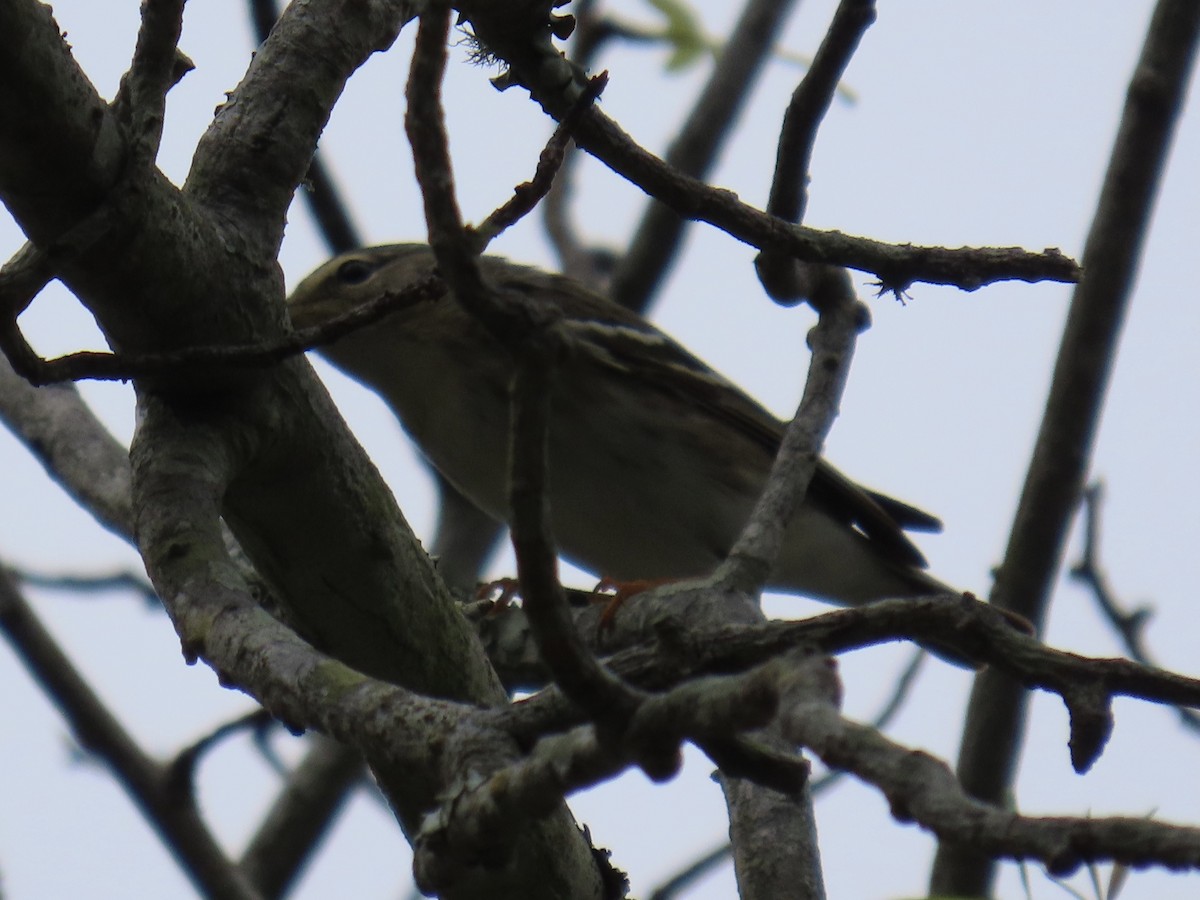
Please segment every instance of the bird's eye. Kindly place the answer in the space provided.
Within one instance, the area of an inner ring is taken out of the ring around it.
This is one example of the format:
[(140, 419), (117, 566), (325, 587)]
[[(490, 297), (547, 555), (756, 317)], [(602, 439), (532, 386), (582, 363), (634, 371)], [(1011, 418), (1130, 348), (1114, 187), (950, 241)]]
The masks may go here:
[(336, 276), (339, 282), (349, 285), (356, 285), (364, 282), (373, 274), (374, 268), (362, 259), (351, 259), (341, 264), (337, 269)]

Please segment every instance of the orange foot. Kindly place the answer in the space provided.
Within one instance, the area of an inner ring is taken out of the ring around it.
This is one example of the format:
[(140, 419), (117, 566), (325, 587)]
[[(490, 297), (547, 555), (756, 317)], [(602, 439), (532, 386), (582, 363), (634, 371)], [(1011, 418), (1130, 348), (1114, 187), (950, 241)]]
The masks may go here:
[(592, 592), (599, 597), (609, 597), (608, 602), (599, 619), (598, 630), (603, 631), (612, 627), (616, 615), (622, 605), (629, 599), (641, 593), (676, 580), (667, 578), (632, 580), (618, 580), (607, 576), (600, 579)]
[(508, 608), (513, 598), (519, 595), (520, 587), (519, 580), (515, 578), (501, 578), (489, 582), (479, 583), (476, 592), (476, 600), (492, 600), (492, 606), (488, 613), (490, 615), (498, 614)]

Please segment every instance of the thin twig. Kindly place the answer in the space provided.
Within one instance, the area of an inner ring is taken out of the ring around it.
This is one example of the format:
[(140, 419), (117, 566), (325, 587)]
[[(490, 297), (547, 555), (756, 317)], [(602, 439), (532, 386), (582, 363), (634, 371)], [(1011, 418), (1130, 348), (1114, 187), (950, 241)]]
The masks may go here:
[[(676, 170), (642, 147), (595, 106), (584, 117), (575, 136), (576, 144), (632, 183), (672, 208), (678, 216), (710, 223), (735, 238), (760, 249), (772, 248), (806, 261), (851, 268), (875, 274), (886, 290), (902, 290), (916, 282), (950, 284), (970, 291), (1002, 279), (1076, 281), (1080, 272), (1078, 264), (1053, 248), (1035, 254), (1020, 248), (947, 248), (887, 244), (837, 232), (791, 226), (740, 201), (732, 192), (712, 187)], [(545, 43), (529, 42), (529, 32), (514, 29), (506, 7), (472, 2), (467, 13), (479, 39), (510, 67), (500, 84), (525, 84), (543, 107), (556, 117), (565, 115), (582, 85), (582, 78), (550, 43), (549, 32), (539, 32)]]
[(522, 303), (502, 304), (483, 280), (454, 197), (451, 165), (440, 100), (450, 16), (448, 7), (421, 14), (407, 91), (408, 105), (405, 121), (425, 208), (430, 241), (443, 274), (461, 303), (487, 327), (494, 337), (517, 352), (517, 374), (512, 393), (510, 503), (512, 510), (511, 528), (525, 608), (540, 650), (557, 683), (614, 736), (621, 734), (637, 705), (637, 694), (601, 667), (575, 630), (557, 576), (557, 553), (550, 533), (545, 471), (549, 404), (549, 370), (558, 340), (550, 321)]
[(648, 896), (649, 900), (673, 900), (681, 895), (695, 883), (719, 866), (724, 864), (729, 860), (732, 850), (730, 843), (725, 841), (697, 858), (683, 869), (652, 890)]
[[(712, 169), (752, 91), (795, 4), (795, 0), (752, 0), (746, 3), (728, 39), (717, 56), (711, 74), (662, 160), (673, 171), (704, 181)], [(648, 307), (660, 282), (679, 252), (689, 218), (662, 202), (650, 201), (612, 278), (612, 295), (621, 303), (641, 313)]]
[[(277, 724), (268, 712), (260, 708), (245, 714), (231, 721), (222, 724), (180, 751), (168, 766), (171, 778), (181, 791), (194, 792), (195, 773), (203, 757), (227, 739), (246, 731), (255, 735), (255, 741), (261, 749), (265, 746), (261, 738), (266, 730)], [(276, 755), (270, 752), (262, 754), (277, 774), (286, 775), (286, 770)]]
[(235, 368), (265, 368), (311, 349), (334, 342), (355, 331), (368, 326), (401, 308), (434, 299), (445, 291), (444, 283), (439, 278), (427, 278), (397, 292), (385, 292), (375, 299), (315, 326), (298, 330), (271, 344), (193, 347), (164, 353), (122, 354), (82, 351), (47, 360), (39, 358), (22, 336), (15, 323), (0, 322), (0, 345), (15, 370), (35, 386), (78, 380), (125, 381), (136, 378), (182, 375), (192, 376), (199, 372)]
[[(606, 249), (586, 246), (571, 216), (570, 200), (573, 195), (574, 176), (582, 158), (578, 152), (567, 152), (559, 172), (542, 205), (543, 223), (550, 242), (558, 256), (559, 268), (563, 274), (583, 282), (599, 292), (607, 294), (609, 282), (616, 256)], [(606, 25), (608, 20), (596, 14), (596, 0), (581, 0), (573, 5), (576, 26), (570, 44), (570, 58), (580, 71), (592, 71), (594, 61), (612, 32)]]
[(765, 486), (747, 523), (718, 574), (734, 578), (738, 586), (758, 592), (766, 582), (782, 547), (787, 526), (793, 512), (802, 501), (819, 460), (824, 441), (832, 427), (848, 377), (857, 334), (864, 326), (867, 314), (855, 298), (846, 273), (828, 268), (818, 302), (821, 307), (819, 322), (809, 334), (813, 351), (804, 392), (796, 414), (788, 425)]
[[(1145, 627), (1153, 616), (1153, 609), (1144, 605), (1126, 613), (1112, 588), (1100, 562), (1100, 523), (1103, 486), (1097, 482), (1086, 488), (1083, 499), (1085, 541), (1081, 559), (1071, 568), (1070, 575), (1088, 587), (1105, 618), (1118, 634), (1131, 658), (1144, 665), (1157, 668), (1162, 668), (1146, 645)], [(1192, 731), (1200, 732), (1200, 715), (1191, 709), (1176, 707), (1181, 723)]]
[[(783, 220), (797, 224), (802, 223), (807, 204), (807, 190), (811, 157), (818, 130), (831, 104), (842, 76), (865, 31), (875, 20), (875, 0), (842, 0), (811, 66), (795, 90), (785, 113), (777, 148), (774, 173), (766, 212)], [(765, 249), (755, 260), (757, 274), (768, 295), (778, 302), (788, 304), (807, 298), (815, 289), (820, 267), (798, 261), (776, 249)]]
[(947, 765), (929, 754), (893, 742), (869, 727), (844, 719), (832, 705), (815, 703), (794, 710), (787, 720), (787, 731), (797, 742), (813, 750), (828, 767), (845, 769), (883, 793), (897, 819), (916, 822), (945, 841), (961, 840), (964, 834), (971, 834), (971, 844), (991, 858), (1039, 859), (1053, 875), (1067, 875), (1085, 863), (1111, 860), (1139, 866), (1153, 860), (1174, 868), (1200, 870), (1200, 829), (1132, 817), (1039, 818), (1021, 815), (1001, 806), (981, 802), (968, 795)]
[[(913, 652), (909, 661), (901, 672), (891, 694), (880, 710), (870, 721), (870, 726), (881, 732), (886, 730), (904, 705), (928, 654), (924, 649), (918, 647)], [(844, 771), (832, 770), (812, 781), (810, 789), (814, 799), (833, 788), (845, 775)]]
[(66, 719), (80, 744), (116, 773), (118, 781), (148, 821), (157, 829), (197, 888), (204, 895), (252, 900), (260, 896), (227, 857), (204, 823), (190, 791), (179, 791), (167, 768), (146, 755), (106, 707), (49, 634), (4, 571), (0, 567), (0, 629), (36, 681)]
[(608, 82), (607, 72), (603, 72), (589, 79), (587, 87), (573, 105), (571, 110), (558, 125), (541, 154), (532, 180), (516, 186), (511, 199), (486, 217), (484, 221), (472, 229), (476, 252), (481, 254), (492, 240), (532, 211), (549, 193), (564, 161), (572, 133), (584, 111), (598, 99)]
[(118, 572), (106, 575), (88, 576), (38, 573), (25, 568), (10, 568), (7, 573), (18, 582), (36, 588), (82, 594), (89, 594), (114, 591), (133, 591), (150, 607), (161, 609), (161, 605), (153, 587), (142, 574), (131, 571)]
[(807, 72), (794, 91), (785, 114), (777, 150), (776, 166), (766, 211), (789, 222), (802, 223), (806, 208), (810, 161), (818, 129), (828, 111), (843, 75), (864, 34), (875, 20), (875, 0), (842, 0)]

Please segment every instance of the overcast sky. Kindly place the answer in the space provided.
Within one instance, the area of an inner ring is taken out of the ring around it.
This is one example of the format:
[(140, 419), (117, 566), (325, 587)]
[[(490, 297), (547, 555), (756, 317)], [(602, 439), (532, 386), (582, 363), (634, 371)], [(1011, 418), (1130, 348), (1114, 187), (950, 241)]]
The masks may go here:
[[(814, 157), (808, 224), (899, 242), (1060, 248), (1078, 258), (1151, 4), (1129, 0), (912, 1), (884, 4), (846, 77), (859, 100), (831, 111)], [(828, 456), (849, 475), (941, 515), (946, 532), (920, 541), (939, 578), (985, 595), (1006, 539), (1070, 295), (1070, 286), (1010, 283), (971, 293), (917, 285), (904, 306), (890, 298), (870, 299), (875, 327), (862, 337)], [(1175, 145), (1123, 341), (1092, 471), (1108, 484), (1103, 558), (1117, 591), (1157, 610), (1148, 637), (1165, 665), (1195, 676), (1200, 562), (1196, 340), (1200, 333), (1195, 246), (1200, 199), (1200, 111), (1193, 96)], [(191, 897), (190, 886), (137, 813), (103, 772), (74, 758), (66, 727), (5, 648), (0, 648), (5, 724), (0, 737), (0, 879), (9, 898), (67, 897)], [(252, 705), (246, 697), (220, 688), (208, 668), (184, 666), (170, 623), (129, 597), (81, 598), (30, 590), (40, 613), (145, 747), (164, 755)], [(794, 409), (804, 379), (809, 311), (779, 309), (761, 296), (750, 264), (754, 251), (705, 226), (696, 227), (653, 315), (659, 324), (782, 416)], [(1066, 711), (1055, 697), (1036, 697), (1016, 801), (1028, 813), (1152, 815), (1194, 824), (1200, 804), (1197, 739), (1182, 732), (1170, 710), (1118, 701), (1113, 742), (1090, 774), (1077, 777), (1068, 765)], [(371, 241), (422, 239), (424, 228), (402, 131), (403, 83), (412, 34), (406, 33), (391, 53), (375, 57), (352, 82), (321, 144)], [(641, 896), (725, 833), (723, 805), (706, 760), (694, 753), (682, 777), (663, 787), (634, 774), (571, 801)], [(520, 90), (497, 93), (458, 52), (445, 96), (464, 215), (477, 222), (529, 176), (551, 125)], [(0, 560), (49, 572), (90, 573), (140, 565), (134, 553), (75, 508), (6, 431), (0, 439), (5, 514), (0, 517)], [(925, 890), (933, 842), (914, 827), (896, 825), (876, 792), (847, 783), (819, 803), (818, 818), (830, 897), (916, 896)], [(198, 65), (170, 95), (160, 166), (178, 184), (213, 110), (236, 85), (253, 49), (245, 14), (237, 0), (193, 0), (180, 45)], [(390, 898), (403, 894), (409, 855), (387, 812), (360, 796), (297, 896)], [(707, 70), (663, 78), (665, 52), (638, 47), (603, 57), (612, 74), (603, 107), (642, 144), (661, 152)], [(433, 515), (428, 481), (394, 421), (370, 394), (321, 367), (337, 402), (394, 489), (417, 534), (429, 536)], [(713, 180), (758, 206), (765, 202), (780, 116), (799, 71), (778, 61), (769, 70)], [(60, 0), (53, 6), (77, 58), (103, 95), (111, 98), (136, 36), (138, 3)], [(241, 740), (213, 755), (202, 771), (202, 801), (232, 853), (239, 850), (276, 783)], [(894, 736), (953, 760), (970, 676), (930, 661)], [(597, 164), (587, 164), (578, 193), (578, 218), (591, 240), (622, 246), (643, 209), (643, 197)], [(55, 285), (22, 318), (21, 325), (44, 356), (103, 345), (87, 312)], [(1056, 595), (1047, 640), (1062, 648), (1105, 656), (1121, 652), (1081, 590), (1065, 583)], [(886, 696), (907, 653), (884, 647), (843, 658), (847, 711), (868, 718)], [(281, 259), (290, 286), (324, 258), (306, 211), (294, 207)], [(133, 393), (126, 387), (84, 385), (84, 393), (122, 441), (133, 433)], [(809, 0), (786, 31), (786, 49), (811, 54), (835, 4)], [(1200, 894), (1200, 877), (1135, 875), (1123, 898), (1185, 898)], [(551, 265), (535, 216), (498, 241), (495, 249), (517, 260)], [(697, 0), (712, 33), (726, 29), (734, 4)], [(725, 868), (691, 895), (712, 899), (733, 894), (732, 874)], [(6, 257), (23, 242), (19, 230), (0, 212), (0, 249)], [(811, 612), (817, 605), (786, 597), (769, 604), (779, 616)], [(1030, 872), (1034, 897), (1066, 896), (1035, 869)], [(1017, 867), (1007, 866), (999, 895), (1022, 896)], [(646, 5), (630, 0), (616, 5), (632, 20), (654, 21)]]

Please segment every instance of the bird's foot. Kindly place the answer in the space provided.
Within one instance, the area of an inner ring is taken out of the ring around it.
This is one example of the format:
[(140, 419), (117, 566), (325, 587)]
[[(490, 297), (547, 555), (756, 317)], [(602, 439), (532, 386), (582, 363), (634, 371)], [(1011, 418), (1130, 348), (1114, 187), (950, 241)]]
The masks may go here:
[(481, 583), (476, 587), (476, 600), (490, 600), (492, 604), (488, 614), (495, 615), (500, 613), (507, 609), (513, 599), (520, 594), (520, 584), (518, 579), (509, 577)]
[(598, 623), (597, 630), (602, 632), (612, 627), (616, 614), (626, 601), (636, 595), (676, 580), (667, 578), (651, 579), (618, 580), (607, 576), (600, 579), (593, 591), (599, 601), (606, 601), (607, 605), (601, 614)]

